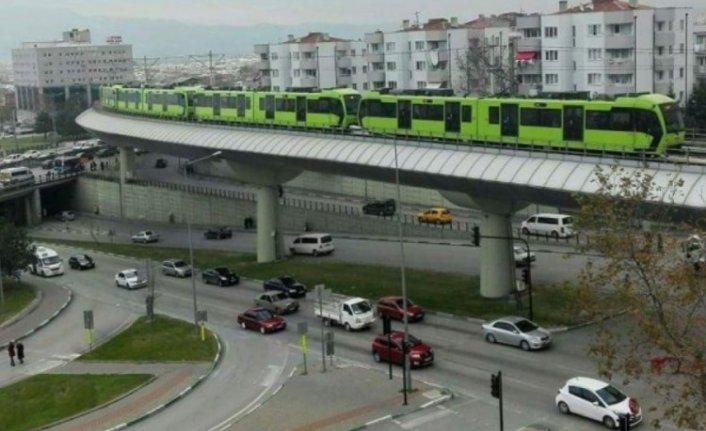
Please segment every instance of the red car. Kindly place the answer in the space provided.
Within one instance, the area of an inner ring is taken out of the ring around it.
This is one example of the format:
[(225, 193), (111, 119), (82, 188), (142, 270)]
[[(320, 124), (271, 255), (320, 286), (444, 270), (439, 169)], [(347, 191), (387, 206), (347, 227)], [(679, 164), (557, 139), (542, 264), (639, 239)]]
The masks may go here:
[(255, 309), (251, 309), (237, 316), (237, 323), (244, 329), (250, 329), (257, 330), (261, 333), (264, 334), (286, 329), (286, 321), (281, 317), (275, 315), (267, 309), (261, 308), (257, 308)]
[[(374, 340), (372, 346), (372, 351), (373, 359), (377, 362), (385, 361), (386, 362), (391, 362), (402, 365), (402, 346), (404, 339), (404, 332), (400, 331), (392, 331), (390, 335), (391, 345), (388, 345), (388, 335), (378, 335)], [(409, 343), (410, 347), (408, 350), (409, 360), (412, 368), (427, 366), (432, 364), (434, 360), (434, 353), (431, 347), (415, 337), (409, 334)]]
[[(388, 316), (393, 319), (403, 320), (403, 316), (405, 312), (404, 302), (402, 296), (388, 296), (380, 299), (377, 304), (377, 312), (379, 317)], [(407, 304), (406, 311), (408, 315), (408, 321), (413, 322), (422, 320), (425, 314), (423, 308), (418, 305), (414, 304), (411, 300), (407, 299)]]

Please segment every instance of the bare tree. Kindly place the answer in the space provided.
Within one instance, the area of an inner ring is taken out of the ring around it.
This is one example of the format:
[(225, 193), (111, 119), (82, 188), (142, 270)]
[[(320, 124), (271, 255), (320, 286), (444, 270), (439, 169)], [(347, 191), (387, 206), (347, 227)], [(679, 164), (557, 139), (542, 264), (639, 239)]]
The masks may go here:
[(481, 96), (490, 95), (491, 91), (491, 83), (495, 82), (495, 89), (494, 93), (499, 94), (509, 93), (515, 83), (509, 67), (504, 63), (501, 46), (490, 46), (484, 41), (477, 37), (471, 39), (467, 50), (457, 53), (456, 61), (461, 72), (458, 80), (460, 90), (465, 94), (471, 94)]

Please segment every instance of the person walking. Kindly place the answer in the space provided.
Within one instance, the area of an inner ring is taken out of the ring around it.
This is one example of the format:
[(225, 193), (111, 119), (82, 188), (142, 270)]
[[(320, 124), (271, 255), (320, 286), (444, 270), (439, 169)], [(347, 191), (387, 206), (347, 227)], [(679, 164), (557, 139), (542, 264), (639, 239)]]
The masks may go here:
[(10, 358), (11, 364), (11, 366), (15, 367), (15, 362), (14, 360), (16, 352), (15, 349), (15, 345), (13, 341), (9, 341), (11, 342), (8, 345), (8, 353)]
[(17, 342), (16, 345), (16, 349), (17, 357), (21, 365), (22, 363), (23, 365), (25, 356), (24, 353), (24, 346), (22, 342)]

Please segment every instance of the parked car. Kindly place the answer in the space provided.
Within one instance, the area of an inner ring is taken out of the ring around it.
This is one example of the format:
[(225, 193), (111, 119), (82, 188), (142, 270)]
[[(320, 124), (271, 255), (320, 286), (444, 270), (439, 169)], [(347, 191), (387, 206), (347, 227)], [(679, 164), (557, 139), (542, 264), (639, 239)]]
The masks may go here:
[(244, 329), (252, 329), (264, 334), (286, 329), (286, 322), (282, 317), (274, 315), (271, 311), (263, 308), (254, 308), (242, 313), (237, 316), (237, 323)]
[(179, 277), (183, 278), (192, 276), (192, 267), (182, 260), (178, 259), (169, 259), (162, 262), (161, 266), (161, 270), (163, 274), (171, 276)]
[(521, 317), (509, 316), (482, 324), (483, 335), (488, 343), (502, 343), (521, 347), (524, 351), (539, 349), (550, 346), (552, 340), (551, 335), (548, 331), (531, 321)]
[(59, 212), (56, 216), (56, 219), (60, 221), (71, 221), (75, 220), (76, 217), (74, 212), (66, 210), (67, 211), (63, 211)]
[(155, 162), (155, 168), (159, 168), (159, 169), (168, 167), (167, 166), (167, 160), (163, 158), (157, 158)]
[(331, 235), (326, 233), (309, 233), (301, 235), (294, 239), (294, 240), (290, 246), (290, 252), (293, 254), (307, 254), (315, 256), (332, 254), (336, 248)]
[(286, 294), (290, 297), (302, 297), (306, 295), (307, 291), (306, 286), (298, 282), (294, 278), (287, 276), (280, 277), (277, 277), (266, 280), (263, 284), (264, 290), (274, 290), (282, 292)]
[(638, 424), (643, 420), (642, 411), (636, 399), (629, 397), (608, 383), (595, 379), (583, 377), (575, 377), (568, 380), (555, 397), (555, 403), (561, 413), (566, 414), (571, 413), (589, 418), (602, 423), (606, 428), (613, 429), (619, 428), (620, 418), (629, 414), (630, 428)]
[(362, 208), (363, 213), (366, 214), (382, 216), (391, 216), (395, 214), (396, 210), (396, 203), (394, 199), (389, 199), (385, 200), (377, 200), (366, 203)]
[(146, 278), (140, 277), (136, 269), (127, 269), (119, 272), (115, 275), (115, 282), (117, 287), (122, 287), (130, 290), (135, 289), (142, 288), (147, 286), (147, 282)]
[(3, 160), (3, 164), (13, 164), (22, 162), (26, 160), (26, 157), (22, 154), (17, 153), (15, 154), (10, 154), (6, 156)]
[(227, 227), (219, 227), (217, 228), (208, 229), (204, 234), (204, 238), (209, 240), (214, 239), (223, 239), (232, 238), (233, 234), (231, 229)]
[(209, 284), (214, 284), (220, 287), (225, 286), (229, 286), (238, 284), (240, 280), (239, 276), (235, 273), (224, 267), (217, 267), (208, 269), (202, 272), (202, 279), (204, 283)]
[(277, 291), (269, 291), (260, 294), (254, 301), (256, 307), (264, 308), (278, 315), (296, 312), (299, 308), (299, 303), (295, 300), (288, 297), (285, 293)]
[[(392, 331), (389, 337), (392, 344), (388, 344), (388, 336), (383, 334), (376, 336), (372, 344), (372, 354), (375, 362), (390, 362), (402, 365), (403, 353), (402, 347), (404, 340), (404, 332), (400, 331)], [(432, 347), (410, 334), (408, 337), (408, 359), (412, 368), (416, 368), (431, 365), (434, 360), (434, 353)]]
[(42, 161), (40, 167), (45, 170), (49, 170), (53, 169), (54, 165), (54, 158), (49, 158), (49, 159)]
[(94, 154), (98, 158), (105, 158), (117, 156), (119, 152), (118, 148), (114, 147), (103, 147), (105, 148), (101, 148)]
[(516, 245), (513, 248), (514, 261), (516, 266), (525, 266), (529, 263), (536, 261), (536, 254), (533, 252), (529, 252), (524, 246)]
[(444, 224), (449, 224), (452, 222), (453, 218), (449, 210), (445, 208), (441, 207), (437, 207), (424, 210), (420, 211), (417, 215), (417, 219), (419, 223)]
[(387, 316), (392, 319), (403, 320), (404, 313), (407, 313), (407, 319), (411, 322), (422, 320), (425, 314), (422, 307), (414, 303), (409, 299), (407, 299), (407, 305), (405, 308), (403, 298), (400, 296), (388, 296), (378, 300), (376, 308), (379, 317)]
[(547, 235), (556, 238), (566, 238), (573, 235), (573, 217), (563, 214), (543, 213), (533, 215), (522, 222), (521, 229), (523, 235)]
[(159, 234), (153, 231), (146, 230), (148, 231), (141, 231), (131, 236), (131, 240), (136, 243), (140, 243), (159, 242)]
[(70, 268), (75, 269), (79, 269), (79, 270), (95, 268), (95, 262), (91, 257), (86, 254), (78, 254), (70, 257), (68, 261)]
[(42, 156), (42, 152), (38, 150), (28, 150), (23, 154), (26, 160), (27, 159), (36, 159), (41, 157)]

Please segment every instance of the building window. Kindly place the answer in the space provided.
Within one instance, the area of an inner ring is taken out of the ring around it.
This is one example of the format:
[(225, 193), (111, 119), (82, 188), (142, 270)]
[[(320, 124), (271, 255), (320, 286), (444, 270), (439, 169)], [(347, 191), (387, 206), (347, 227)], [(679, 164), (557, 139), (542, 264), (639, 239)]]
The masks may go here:
[(682, 18), (682, 20), (680, 20), (680, 26), (679, 26), (681, 31), (684, 31), (685, 26), (685, 22)]
[(427, 83), (424, 81), (417, 81), (417, 88), (419, 89), (423, 89), (427, 87)]
[(664, 78), (664, 71), (663, 71), (659, 70), (661, 71), (656, 71), (656, 78), (658, 81), (662, 81)]
[(416, 64), (416, 70), (425, 70), (426, 68), (426, 62), (424, 61), (417, 61)]
[(355, 57), (356, 55), (356, 51), (355, 49), (351, 49), (350, 51), (350, 55), (351, 57)]
[(557, 27), (545, 27), (544, 30), (544, 34), (545, 38), (556, 38), (558, 35), (558, 31)]
[(656, 27), (657, 31), (661, 32), (664, 31), (664, 21), (659, 21), (657, 22), (656, 23)]
[(547, 50), (549, 51), (545, 51), (545, 60), (550, 61), (557, 61), (558, 59), (558, 51), (556, 50)]
[(369, 89), (369, 85), (366, 81), (364, 84), (363, 82), (363, 88), (364, 90), (368, 90)]
[(352, 89), (357, 90), (357, 84), (353, 83), (352, 85), (351, 83)]
[(683, 54), (684, 53), (684, 49), (685, 47), (683, 43), (681, 43), (680, 46), (680, 54)]
[(668, 29), (670, 32), (673, 31), (673, 21), (669, 20), (671, 21), (668, 21)]
[(601, 60), (602, 58), (602, 49), (598, 48), (600, 49), (589, 49), (588, 52), (588, 59), (591, 60)]
[(673, 80), (674, 76), (674, 72), (673, 70), (669, 70), (669, 79), (672, 80)]
[(388, 88), (392, 89), (396, 89), (397, 87), (397, 82), (395, 81), (388, 81)]
[(588, 76), (588, 84), (591, 85), (597, 85), (601, 83), (602, 75), (599, 73), (589, 73)]
[(355, 66), (354, 65), (351, 69), (351, 73), (353, 74), (357, 74), (357, 67)]
[(663, 56), (664, 54), (664, 47), (662, 46), (658, 46), (657, 49), (657, 55), (659, 56)]
[(673, 45), (670, 45), (669, 48), (668, 53), (669, 51), (669, 55), (672, 55), (673, 53)]
[(558, 74), (545, 74), (545, 84), (558, 84)]
[(386, 66), (388, 71), (392, 71), (396, 70), (396, 63), (394, 62), (387, 62)]
[(608, 81), (612, 84), (623, 85), (627, 85), (632, 84), (633, 79), (633, 75), (631, 74), (610, 74), (612, 75), (607, 75)]
[(680, 78), (684, 78), (684, 68), (680, 68), (679, 71), (679, 76)]
[(600, 35), (601, 31), (601, 25), (599, 24), (590, 24), (592, 25), (588, 25), (588, 35), (591, 36), (596, 36)]
[(271, 53), (271, 60), (277, 60), (278, 58), (278, 54), (276, 53)]
[(271, 72), (271, 76), (274, 77), (278, 77), (279, 75), (279, 70), (275, 69), (274, 68)]
[(415, 44), (415, 48), (417, 51), (424, 50), (425, 41), (416, 41)]
[(368, 71), (368, 67), (369, 66), (365, 65), (363, 66), (362, 67), (362, 73), (367, 73)]
[(292, 52), (292, 57), (294, 60), (298, 60), (299, 58), (299, 52), (294, 52), (293, 54)]
[(395, 49), (395, 43), (393, 42), (389, 42), (387, 43), (386, 44), (386, 51), (394, 51)]
[(294, 69), (293, 72), (293, 77), (300, 77), (301, 75), (301, 70), (299, 69)]

